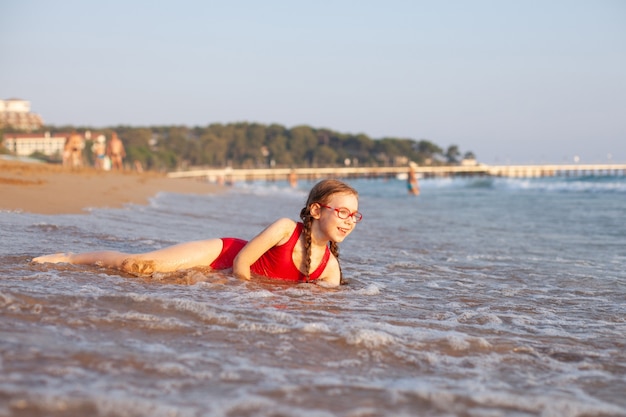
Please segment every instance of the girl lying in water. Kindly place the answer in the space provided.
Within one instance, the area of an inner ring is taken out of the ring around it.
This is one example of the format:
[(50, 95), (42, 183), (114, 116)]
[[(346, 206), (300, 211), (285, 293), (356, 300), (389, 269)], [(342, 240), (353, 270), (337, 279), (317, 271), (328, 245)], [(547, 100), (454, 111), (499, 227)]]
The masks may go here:
[(219, 238), (184, 243), (141, 254), (130, 254), (114, 251), (101, 251), (82, 253), (61, 253), (41, 256), (33, 259), (34, 263), (67, 263), (81, 265), (93, 265), (115, 269), (136, 275), (149, 275), (156, 272), (163, 273), (192, 268), (209, 266), (217, 270), (232, 268), (235, 276), (249, 280), (252, 273), (271, 278), (293, 281), (313, 281), (324, 286), (338, 286), (342, 281), (342, 274), (339, 262), (338, 244), (346, 238), (362, 218), (362, 214), (358, 212), (358, 192), (339, 180), (322, 180), (311, 189), (305, 206), (300, 213), (301, 223), (287, 218), (278, 219), (248, 242), (235, 238)]

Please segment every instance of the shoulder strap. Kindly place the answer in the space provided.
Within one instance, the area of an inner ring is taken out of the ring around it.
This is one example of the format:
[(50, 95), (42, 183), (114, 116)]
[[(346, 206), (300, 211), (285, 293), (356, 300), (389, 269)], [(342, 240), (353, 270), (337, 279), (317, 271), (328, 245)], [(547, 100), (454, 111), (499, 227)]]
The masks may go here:
[(303, 223), (299, 222), (298, 222), (288, 242), (287, 243), (293, 245), (291, 246), (295, 246), (295, 244), (299, 238), (301, 233), (302, 233), (303, 227)]

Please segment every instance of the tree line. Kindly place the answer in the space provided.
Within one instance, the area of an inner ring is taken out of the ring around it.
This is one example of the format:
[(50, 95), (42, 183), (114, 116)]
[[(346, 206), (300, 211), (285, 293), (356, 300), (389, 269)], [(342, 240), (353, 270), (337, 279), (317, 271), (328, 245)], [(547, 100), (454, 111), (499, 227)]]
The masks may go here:
[[(282, 167), (327, 167), (351, 165), (366, 166), (385, 166), (404, 165), (411, 161), (424, 165), (437, 165), (458, 163), (462, 155), (457, 145), (451, 145), (445, 150), (427, 139), (391, 138), (373, 139), (364, 134), (353, 134), (341, 133), (323, 128), (319, 129), (304, 125), (288, 128), (277, 124), (265, 125), (257, 123), (240, 122), (225, 124), (217, 123), (202, 127), (170, 126), (139, 127), (121, 126), (99, 129), (69, 126), (47, 127), (41, 130), (54, 133), (91, 130), (92, 134), (101, 133), (109, 139), (115, 131), (124, 143), (126, 150), (126, 163), (131, 164), (138, 162), (147, 170), (169, 170), (193, 167), (218, 167), (249, 168)], [(86, 141), (85, 158), (92, 162), (91, 141)], [(474, 158), (473, 152), (466, 152), (462, 158)]]

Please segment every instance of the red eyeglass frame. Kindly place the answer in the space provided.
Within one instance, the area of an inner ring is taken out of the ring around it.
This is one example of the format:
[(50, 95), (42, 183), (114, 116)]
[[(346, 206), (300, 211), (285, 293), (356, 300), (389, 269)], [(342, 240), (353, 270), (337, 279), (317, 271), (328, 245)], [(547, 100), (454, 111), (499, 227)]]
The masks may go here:
[(348, 211), (349, 212), (348, 208), (343, 207), (339, 208), (335, 208), (330, 206), (319, 203), (318, 203), (320, 206), (329, 209), (334, 210), (339, 218), (343, 220), (347, 220), (348, 218), (352, 218), (355, 223), (359, 223), (363, 218), (363, 214), (358, 211), (353, 212), (349, 214), (347, 218), (342, 218), (339, 213), (340, 213), (340, 210), (344, 209)]

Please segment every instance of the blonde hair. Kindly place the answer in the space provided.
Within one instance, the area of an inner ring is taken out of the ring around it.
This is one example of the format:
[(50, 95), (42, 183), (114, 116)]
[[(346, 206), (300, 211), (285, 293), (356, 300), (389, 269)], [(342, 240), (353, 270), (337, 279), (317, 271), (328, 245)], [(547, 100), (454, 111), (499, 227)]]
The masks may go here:
[[(310, 210), (312, 204), (316, 203), (327, 204), (333, 195), (338, 193), (351, 194), (358, 197), (358, 192), (353, 188), (341, 181), (333, 179), (327, 179), (319, 182), (311, 189), (305, 206), (300, 213), (300, 217), (304, 225), (303, 229), (305, 249), (306, 254), (305, 259), (306, 281), (308, 282), (310, 278), (311, 252), (311, 231), (313, 220)], [(339, 264), (339, 247), (337, 243), (330, 241), (329, 246), (330, 251), (336, 258)], [(339, 265), (340, 275), (340, 282), (342, 285), (346, 284), (343, 277), (341, 266)]]

